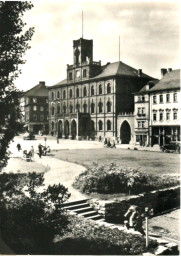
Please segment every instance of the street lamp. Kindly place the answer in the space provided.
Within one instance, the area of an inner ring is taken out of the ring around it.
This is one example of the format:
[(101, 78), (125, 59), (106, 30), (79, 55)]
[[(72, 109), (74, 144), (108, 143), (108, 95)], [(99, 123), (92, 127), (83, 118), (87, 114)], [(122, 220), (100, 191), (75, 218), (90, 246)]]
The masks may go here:
[(45, 145), (45, 149), (46, 147), (46, 145), (47, 137), (44, 137)]

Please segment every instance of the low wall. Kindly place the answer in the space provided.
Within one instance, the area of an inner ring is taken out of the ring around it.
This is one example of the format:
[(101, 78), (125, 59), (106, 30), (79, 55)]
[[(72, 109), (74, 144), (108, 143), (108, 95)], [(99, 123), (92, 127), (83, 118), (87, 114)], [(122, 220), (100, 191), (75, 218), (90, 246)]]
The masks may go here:
[(173, 188), (169, 188), (156, 191), (153, 191), (149, 193), (140, 194), (136, 196), (131, 196), (125, 199), (118, 199), (106, 201), (102, 201), (95, 199), (93, 199), (89, 201), (92, 207), (96, 209), (99, 213), (100, 214), (104, 216), (106, 221), (108, 222), (115, 223), (123, 223), (125, 218), (124, 219), (124, 215), (130, 206), (131, 205), (135, 205), (139, 206), (142, 210), (144, 212), (145, 207), (153, 208), (154, 212), (154, 215), (159, 214), (167, 210), (172, 209), (179, 206), (180, 204), (180, 187), (171, 187)]

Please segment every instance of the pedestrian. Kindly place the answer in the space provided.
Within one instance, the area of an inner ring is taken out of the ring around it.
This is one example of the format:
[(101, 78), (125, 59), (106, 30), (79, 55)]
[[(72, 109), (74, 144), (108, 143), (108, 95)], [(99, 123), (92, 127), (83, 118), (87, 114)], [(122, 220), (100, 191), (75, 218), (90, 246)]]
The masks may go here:
[(42, 146), (40, 143), (38, 146), (39, 153), (39, 157), (40, 159), (43, 153)]
[(102, 142), (102, 138), (103, 137), (99, 136), (99, 142)]
[(59, 144), (59, 138), (57, 134), (57, 144)]
[(115, 141), (113, 140), (112, 148), (116, 148)]
[(17, 145), (18, 152), (19, 151), (21, 150), (21, 146), (19, 142)]
[(34, 148), (35, 147), (31, 146), (31, 155), (33, 159), (34, 157)]

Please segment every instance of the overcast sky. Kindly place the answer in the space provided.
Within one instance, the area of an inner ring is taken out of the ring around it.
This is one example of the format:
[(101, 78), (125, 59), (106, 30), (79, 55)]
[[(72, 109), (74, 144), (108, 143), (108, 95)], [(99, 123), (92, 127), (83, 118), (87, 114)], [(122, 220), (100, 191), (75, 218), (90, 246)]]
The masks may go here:
[(76, 0), (72, 1), (50, 0), (43, 1), (33, 1), (34, 7), (26, 13), (24, 18), (28, 26), (35, 26), (35, 32), (30, 43), (31, 47), (27, 52), (25, 57), (27, 61), (22, 67), (22, 73), (15, 83), (18, 88), (22, 90), (27, 90), (39, 83), (39, 81), (45, 81), (48, 86), (53, 85), (66, 78), (66, 64), (73, 64), (73, 40), (79, 39), (82, 35), (81, 12), (84, 11), (84, 38), (89, 39), (93, 39), (94, 49), (93, 57), (94, 61), (102, 60), (102, 64), (109, 62), (114, 62), (119, 60), (119, 35), (120, 37), (120, 60), (125, 63), (137, 69), (141, 69), (150, 76), (160, 78), (160, 68), (171, 68), (175, 69), (179, 68), (180, 52), (179, 46), (180, 36), (180, 8), (179, 1), (120, 1), (103, 1), (99, 0), (95, 1)]

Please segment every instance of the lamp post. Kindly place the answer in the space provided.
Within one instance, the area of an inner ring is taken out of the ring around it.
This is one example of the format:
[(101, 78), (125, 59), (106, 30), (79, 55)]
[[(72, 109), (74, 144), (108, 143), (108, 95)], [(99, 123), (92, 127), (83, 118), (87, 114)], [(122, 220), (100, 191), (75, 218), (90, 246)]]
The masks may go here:
[(46, 145), (47, 137), (44, 137), (45, 145), (45, 149), (46, 147)]

